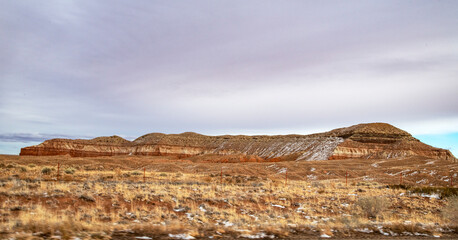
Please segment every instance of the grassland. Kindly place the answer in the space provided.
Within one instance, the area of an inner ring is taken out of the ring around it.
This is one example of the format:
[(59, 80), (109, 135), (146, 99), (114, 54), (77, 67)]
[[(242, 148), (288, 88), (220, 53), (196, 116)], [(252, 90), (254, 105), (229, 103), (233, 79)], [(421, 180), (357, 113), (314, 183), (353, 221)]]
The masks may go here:
[[(0, 155), (0, 239), (175, 239), (210, 238), (226, 239), (239, 238), (380, 238), (458, 238), (458, 198), (454, 196), (456, 188), (449, 188), (452, 177), (456, 177), (457, 163), (417, 158), (389, 160), (337, 160), (333, 161), (223, 164), (213, 163), (201, 163), (167, 157), (115, 157), (107, 158), (27, 157)], [(399, 185), (402, 176), (403, 185)]]

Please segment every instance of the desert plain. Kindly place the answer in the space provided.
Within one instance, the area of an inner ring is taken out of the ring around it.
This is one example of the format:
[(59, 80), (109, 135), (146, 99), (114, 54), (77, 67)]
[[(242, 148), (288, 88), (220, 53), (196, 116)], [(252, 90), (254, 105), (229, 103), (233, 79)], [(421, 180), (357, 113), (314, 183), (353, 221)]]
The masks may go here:
[(0, 239), (243, 239), (319, 239), (324, 238), (375, 239), (453, 239), (458, 238), (458, 201), (456, 184), (458, 165), (456, 161), (432, 159), (425, 157), (411, 157), (387, 159), (348, 159), (317, 161), (249, 162), (228, 163), (200, 162), (192, 158), (180, 158), (172, 156), (121, 156), (99, 157), (34, 156), (0, 155)]

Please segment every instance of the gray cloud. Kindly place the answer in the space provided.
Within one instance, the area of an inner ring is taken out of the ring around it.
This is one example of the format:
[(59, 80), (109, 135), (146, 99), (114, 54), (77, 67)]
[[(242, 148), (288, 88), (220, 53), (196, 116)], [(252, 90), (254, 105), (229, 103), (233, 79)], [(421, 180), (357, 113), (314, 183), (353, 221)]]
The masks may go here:
[[(195, 131), (210, 134), (239, 133), (303, 133), (364, 122), (383, 121), (410, 127), (414, 123), (440, 119), (456, 121), (458, 114), (458, 69), (457, 1), (381, 1), (377, 2), (357, 1), (287, 1), (202, 1), (182, 2), (160, 1), (53, 1), (41, 2), (25, 1), (3, 1), (0, 6), (0, 132), (7, 134), (22, 132), (56, 132), (71, 136), (125, 135), (138, 136), (148, 132), (174, 132)], [(451, 123), (448, 131), (458, 131)]]
[(24, 143), (37, 142), (41, 142), (47, 140), (56, 138), (77, 139), (89, 139), (93, 137), (83, 136), (74, 136), (70, 135), (54, 134), (48, 134), (38, 133), (34, 134), (28, 133), (3, 133), (5, 134), (0, 134), (0, 142), (20, 142)]

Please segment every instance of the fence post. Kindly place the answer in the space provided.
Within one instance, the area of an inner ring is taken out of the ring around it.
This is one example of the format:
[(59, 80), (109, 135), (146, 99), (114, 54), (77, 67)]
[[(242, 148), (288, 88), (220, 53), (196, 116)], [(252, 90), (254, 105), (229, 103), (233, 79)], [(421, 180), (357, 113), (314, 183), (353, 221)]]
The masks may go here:
[(144, 177), (143, 178), (145, 184), (146, 181), (146, 169), (144, 166)]

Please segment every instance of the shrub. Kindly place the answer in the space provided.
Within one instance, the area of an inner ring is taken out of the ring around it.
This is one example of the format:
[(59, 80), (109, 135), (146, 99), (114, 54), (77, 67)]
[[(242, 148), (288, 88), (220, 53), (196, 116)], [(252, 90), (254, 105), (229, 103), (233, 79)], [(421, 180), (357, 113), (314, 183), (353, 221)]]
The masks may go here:
[(395, 190), (400, 189), (406, 190), (409, 189), (409, 186), (405, 185), (398, 184), (394, 185), (388, 185), (387, 187), (391, 189), (397, 189)]
[(41, 171), (42, 173), (46, 175), (51, 173), (53, 170), (52, 168), (48, 167), (43, 167)]
[(7, 166), (5, 167), (10, 169), (15, 167), (15, 165), (13, 164), (12, 164), (5, 165)]
[(165, 177), (168, 175), (166, 173), (162, 173), (158, 176)]
[(388, 205), (388, 200), (382, 197), (362, 197), (360, 198), (359, 198), (356, 204), (362, 211), (363, 215), (369, 218), (375, 218), (380, 214), (387, 209)]
[(372, 183), (364, 182), (359, 182), (355, 185), (358, 186), (370, 186), (371, 184)]
[(138, 171), (133, 171), (135, 172), (130, 173), (135, 176), (142, 175), (142, 173)]
[(449, 220), (452, 224), (458, 224), (458, 196), (453, 196), (449, 198), (448, 197), (448, 202), (447, 206), (443, 209), (442, 214), (443, 215), (445, 219)]
[(423, 194), (438, 194), (441, 198), (454, 196), (458, 195), (458, 188), (442, 187), (420, 187), (418, 188), (412, 188), (411, 191), (412, 193)]
[(35, 164), (29, 164), (28, 167), (33, 168), (37, 167), (36, 166)]
[(322, 183), (317, 181), (313, 181), (315, 182), (312, 182), (312, 187), (317, 188), (325, 188), (325, 185)]
[(389, 185), (388, 187), (392, 189), (401, 189), (408, 190), (410, 193), (422, 195), (420, 194), (436, 194), (440, 196), (442, 198), (454, 196), (458, 196), (458, 188), (450, 187), (434, 187), (430, 186), (424, 187), (415, 187), (403, 185)]
[(27, 168), (23, 166), (21, 166), (20, 169), (21, 172), (27, 172)]
[(74, 174), (76, 171), (77, 170), (71, 167), (68, 168), (66, 168), (64, 172), (67, 174)]
[(124, 173), (120, 176), (127, 178), (131, 176), (131, 174), (126, 172), (127, 173)]

